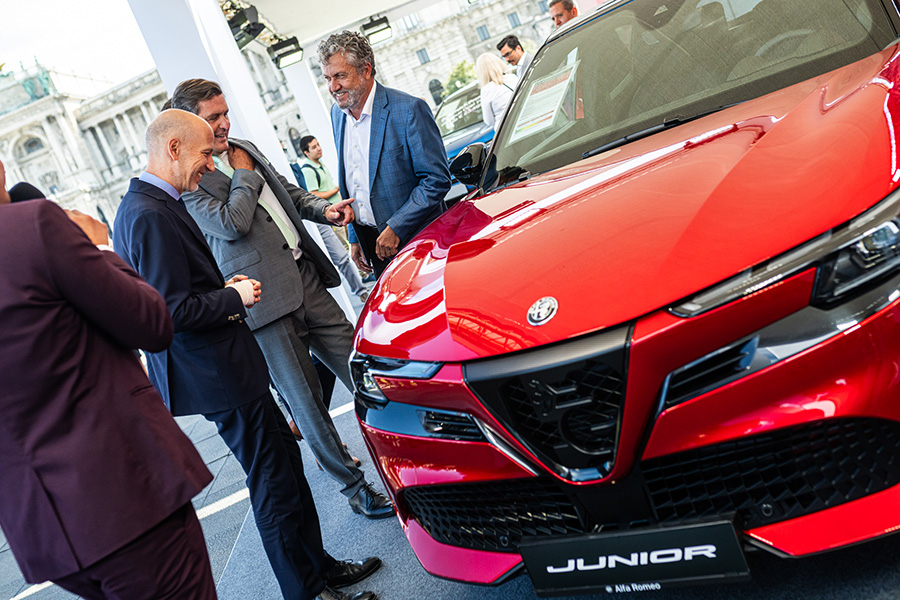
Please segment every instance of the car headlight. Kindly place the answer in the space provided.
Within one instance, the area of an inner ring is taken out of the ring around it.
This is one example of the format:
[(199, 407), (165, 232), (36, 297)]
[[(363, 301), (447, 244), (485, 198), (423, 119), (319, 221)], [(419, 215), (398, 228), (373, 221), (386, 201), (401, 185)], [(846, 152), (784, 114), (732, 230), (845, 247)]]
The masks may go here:
[(430, 379), (441, 367), (443, 363), (435, 362), (426, 362), (368, 356), (354, 352), (350, 361), (350, 369), (356, 395), (359, 400), (369, 408), (379, 409), (385, 406), (388, 401), (374, 377), (378, 376), (405, 379)]
[(753, 293), (809, 268), (818, 267), (811, 304), (818, 307), (829, 307), (848, 300), (897, 272), (900, 264), (900, 189), (861, 215), (798, 247), (757, 266), (751, 268), (669, 309), (672, 314), (683, 317), (693, 317)]
[(900, 265), (900, 219), (895, 218), (875, 226), (858, 239), (841, 248), (823, 261), (818, 270), (811, 304), (820, 307), (828, 307), (852, 297), (896, 271)]

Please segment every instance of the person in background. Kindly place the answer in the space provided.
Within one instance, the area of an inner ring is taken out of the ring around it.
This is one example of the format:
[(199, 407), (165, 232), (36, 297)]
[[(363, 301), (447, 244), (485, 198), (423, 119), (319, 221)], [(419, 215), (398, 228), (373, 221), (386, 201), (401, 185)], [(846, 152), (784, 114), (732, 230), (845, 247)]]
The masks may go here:
[(567, 22), (578, 16), (578, 6), (574, 0), (551, 0), (549, 6), (549, 12), (557, 29)]
[(515, 35), (508, 35), (497, 44), (497, 49), (500, 53), (501, 57), (511, 65), (516, 66), (516, 75), (518, 80), (521, 80), (533, 58), (530, 54), (524, 51), (518, 39)]
[(318, 59), (335, 104), (331, 108), (333, 132), (339, 159), (338, 182), (342, 198), (353, 198), (355, 218), (349, 233), (352, 260), (365, 272), (374, 271), (378, 277), (402, 247), (417, 233), (446, 209), (444, 198), (451, 184), (447, 160), (439, 130), (429, 107), (424, 100), (377, 83), (374, 53), (366, 37), (357, 32), (344, 31), (330, 35), (318, 45)]
[[(318, 140), (314, 136), (308, 135), (300, 139), (300, 148), (306, 158), (298, 162), (308, 190), (312, 194), (333, 203), (341, 200), (339, 189), (335, 184), (329, 171), (321, 160), (323, 152)], [(345, 226), (337, 227), (321, 224), (316, 224), (332, 262), (349, 285), (352, 293), (364, 304), (368, 298), (369, 292), (364, 285), (357, 268), (352, 262), (347, 251), (347, 230)]]
[(0, 162), (0, 318), (4, 339), (0, 354), (0, 526), (27, 583), (50, 581), (87, 600), (107, 598), (183, 598), (214, 600), (216, 593), (203, 533), (191, 501), (213, 478), (192, 444), (172, 418), (132, 349), (162, 352), (173, 339), (173, 322), (162, 296), (108, 249), (107, 226), (77, 211), (65, 212), (51, 201), (35, 200), (11, 204), (5, 191), (5, 172)]
[(499, 129), (503, 116), (512, 97), (515, 84), (515, 78), (505, 75), (505, 66), (502, 60), (495, 55), (486, 52), (476, 59), (476, 73), (480, 87), (482, 118), (487, 125), (493, 127), (495, 131)]
[(304, 473), (300, 450), (270, 392), (266, 362), (245, 320), (261, 298), (261, 283), (240, 274), (225, 281), (201, 231), (184, 206), (181, 195), (196, 189), (203, 175), (214, 170), (215, 135), (207, 122), (185, 110), (164, 110), (148, 125), (146, 137), (149, 164), (145, 172), (133, 179), (118, 209), (114, 230), (114, 249), (150, 284), (161, 293), (172, 316), (175, 334), (169, 349), (146, 352), (149, 377), (174, 415), (200, 414), (216, 424), (218, 433), (245, 471), (252, 508), (264, 548), (285, 600), (309, 600), (317, 595), (326, 600), (374, 600), (372, 592), (361, 592), (351, 597), (335, 589), (365, 579), (382, 564), (376, 556), (357, 563), (336, 560), (324, 551), (317, 511)]

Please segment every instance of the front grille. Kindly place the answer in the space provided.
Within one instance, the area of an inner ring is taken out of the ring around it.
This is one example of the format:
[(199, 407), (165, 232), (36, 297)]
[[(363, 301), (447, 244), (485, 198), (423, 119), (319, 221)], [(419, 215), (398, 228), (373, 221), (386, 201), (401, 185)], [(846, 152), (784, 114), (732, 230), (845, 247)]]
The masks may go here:
[(832, 419), (643, 461), (641, 466), (653, 507), (660, 522), (676, 522), (737, 513), (743, 527), (750, 528), (798, 517), (858, 499), (900, 483), (900, 423), (871, 419)]
[(401, 499), (408, 511), (434, 539), (442, 543), (465, 548), (498, 552), (517, 552), (522, 537), (530, 537), (584, 533), (574, 506), (559, 486), (545, 480), (528, 478), (516, 480), (412, 487), (402, 491)]
[(561, 476), (574, 481), (588, 481), (602, 478), (610, 472), (615, 459), (619, 428), (625, 393), (625, 377), (626, 343), (629, 338), (629, 327), (621, 328), (546, 348), (465, 364), (465, 378), (471, 389), (500, 422), (545, 464)]

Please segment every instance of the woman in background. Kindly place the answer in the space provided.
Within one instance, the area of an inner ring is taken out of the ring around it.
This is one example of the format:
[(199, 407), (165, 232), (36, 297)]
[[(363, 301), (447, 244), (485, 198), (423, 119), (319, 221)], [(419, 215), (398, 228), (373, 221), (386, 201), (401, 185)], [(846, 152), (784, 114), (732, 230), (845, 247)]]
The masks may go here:
[(476, 59), (476, 72), (480, 87), (481, 105), (483, 119), (486, 124), (498, 130), (507, 106), (511, 99), (515, 83), (514, 76), (504, 74), (506, 65), (498, 56), (486, 52)]

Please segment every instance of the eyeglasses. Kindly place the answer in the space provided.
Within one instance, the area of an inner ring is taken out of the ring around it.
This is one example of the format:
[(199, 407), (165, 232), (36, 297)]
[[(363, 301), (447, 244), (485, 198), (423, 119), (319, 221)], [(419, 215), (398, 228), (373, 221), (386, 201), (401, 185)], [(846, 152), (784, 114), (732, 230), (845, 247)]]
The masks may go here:
[(504, 59), (508, 59), (508, 58), (512, 53), (515, 50), (510, 49), (504, 53), (501, 53), (501, 57)]

